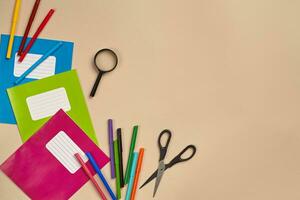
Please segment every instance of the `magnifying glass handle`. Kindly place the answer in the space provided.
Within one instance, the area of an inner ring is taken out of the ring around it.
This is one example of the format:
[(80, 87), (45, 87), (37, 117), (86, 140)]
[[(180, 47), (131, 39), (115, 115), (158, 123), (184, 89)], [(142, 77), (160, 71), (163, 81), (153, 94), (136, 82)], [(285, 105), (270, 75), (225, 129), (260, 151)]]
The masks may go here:
[(90, 92), (90, 97), (94, 97), (95, 94), (98, 87), (100, 81), (103, 74), (104, 73), (99, 72), (99, 73), (93, 87), (91, 93)]

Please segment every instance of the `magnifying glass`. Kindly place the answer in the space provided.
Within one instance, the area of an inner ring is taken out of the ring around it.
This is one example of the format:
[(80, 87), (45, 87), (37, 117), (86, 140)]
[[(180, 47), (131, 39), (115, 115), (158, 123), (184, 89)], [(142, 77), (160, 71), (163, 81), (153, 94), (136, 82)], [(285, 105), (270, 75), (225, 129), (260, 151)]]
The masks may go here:
[(90, 97), (94, 97), (101, 79), (103, 75), (112, 71), (117, 67), (118, 62), (118, 58), (115, 52), (110, 49), (104, 48), (106, 49), (102, 49), (97, 52), (94, 57), (94, 64), (96, 68), (98, 71), (98, 75), (90, 94)]

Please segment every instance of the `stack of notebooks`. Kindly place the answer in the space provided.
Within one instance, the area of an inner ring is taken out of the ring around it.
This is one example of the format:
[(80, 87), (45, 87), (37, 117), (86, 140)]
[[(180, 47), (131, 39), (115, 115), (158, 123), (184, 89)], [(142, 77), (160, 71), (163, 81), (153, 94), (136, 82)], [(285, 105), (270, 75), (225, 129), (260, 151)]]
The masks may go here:
[[(36, 0), (27, 24), (23, 37), (15, 36), (21, 0), (16, 0), (13, 15), (10, 35), (1, 35), (0, 48), (0, 123), (17, 124), (23, 145), (19, 148), (5, 161), (0, 165), (0, 169), (22, 190), (32, 199), (55, 200), (69, 199), (81, 187), (90, 179), (103, 200), (107, 199), (105, 194), (94, 178), (94, 174), (98, 174), (110, 196), (113, 200), (121, 198), (120, 188), (129, 182), (127, 189), (126, 198), (133, 200), (136, 190), (143, 153), (139, 154), (138, 167), (132, 167), (137, 160), (137, 153), (133, 153), (137, 131), (135, 127), (126, 170), (126, 175), (124, 180), (123, 168), (121, 134), (118, 128), (118, 139), (113, 142), (113, 136), (112, 121), (110, 120), (109, 138), (110, 142), (110, 158), (105, 155), (101, 149), (97, 146), (98, 142), (76, 71), (72, 69), (73, 42), (44, 39), (38, 37), (56, 10), (51, 8), (30, 39), (28, 36), (41, 0)], [(112, 191), (109, 185), (101, 172), (101, 168), (111, 160), (113, 178), (116, 178), (116, 196)]]
[[(0, 54), (0, 100), (1, 104), (0, 111), (0, 123), (17, 124), (21, 138), (24, 144), (1, 165), (0, 169), (32, 199), (68, 199), (82, 186), (89, 180), (83, 170), (79, 170), (81, 166), (74, 156), (75, 153), (79, 153), (85, 163), (88, 159), (84, 152), (88, 152), (92, 154), (100, 168), (109, 162), (109, 158), (99, 149), (95, 133), (76, 70), (71, 69), (72, 64), (73, 44), (72, 42), (50, 40), (46, 39), (37, 39), (30, 51), (25, 57), (23, 61), (19, 63), (17, 52), (23, 37), (15, 36), (12, 51), (12, 56), (9, 60), (5, 58), (10, 35), (1, 35)], [(17, 85), (16, 80), (32, 65), (54, 45), (59, 42), (63, 45), (45, 60), (30, 73)], [(91, 164), (87, 163), (87, 167), (95, 174)], [(32, 38), (28, 38), (27, 42)]]

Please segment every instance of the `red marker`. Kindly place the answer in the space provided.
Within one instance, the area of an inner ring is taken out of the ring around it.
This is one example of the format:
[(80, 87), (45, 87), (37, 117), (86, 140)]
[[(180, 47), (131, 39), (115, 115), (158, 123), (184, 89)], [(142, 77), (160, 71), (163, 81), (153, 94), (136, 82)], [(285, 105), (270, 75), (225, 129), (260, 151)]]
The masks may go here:
[(29, 42), (29, 43), (26, 47), (24, 51), (25, 52), (22, 52), (20, 57), (18, 61), (21, 62), (22, 62), (26, 55), (27, 54), (34, 43), (39, 35), (46, 25), (55, 11), (54, 9), (50, 9), (50, 10), (42, 22), (33, 36)]
[(94, 185), (96, 189), (99, 193), (101, 197), (103, 200), (107, 200), (107, 199), (104, 194), (100, 187), (94, 178), (92, 174), (88, 168), (79, 154), (80, 153), (76, 153), (75, 156), (81, 165), (83, 169)]
[(27, 38), (33, 22), (36, 15), (36, 13), (40, 3), (40, 0), (36, 0), (31, 13), (30, 17), (28, 21), (28, 23), (25, 30), (24, 35), (21, 42), (18, 52), (19, 57), (20, 56), (24, 48), (25, 44)]

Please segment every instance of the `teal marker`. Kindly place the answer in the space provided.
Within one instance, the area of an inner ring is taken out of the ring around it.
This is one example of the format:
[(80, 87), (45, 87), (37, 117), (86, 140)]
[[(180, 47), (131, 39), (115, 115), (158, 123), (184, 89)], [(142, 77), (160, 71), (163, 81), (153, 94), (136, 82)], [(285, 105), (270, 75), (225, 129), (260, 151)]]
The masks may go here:
[(133, 155), (133, 157), (131, 169), (129, 181), (127, 188), (127, 190), (125, 200), (130, 200), (132, 190), (135, 174), (137, 164), (138, 156), (138, 152), (134, 152)]

